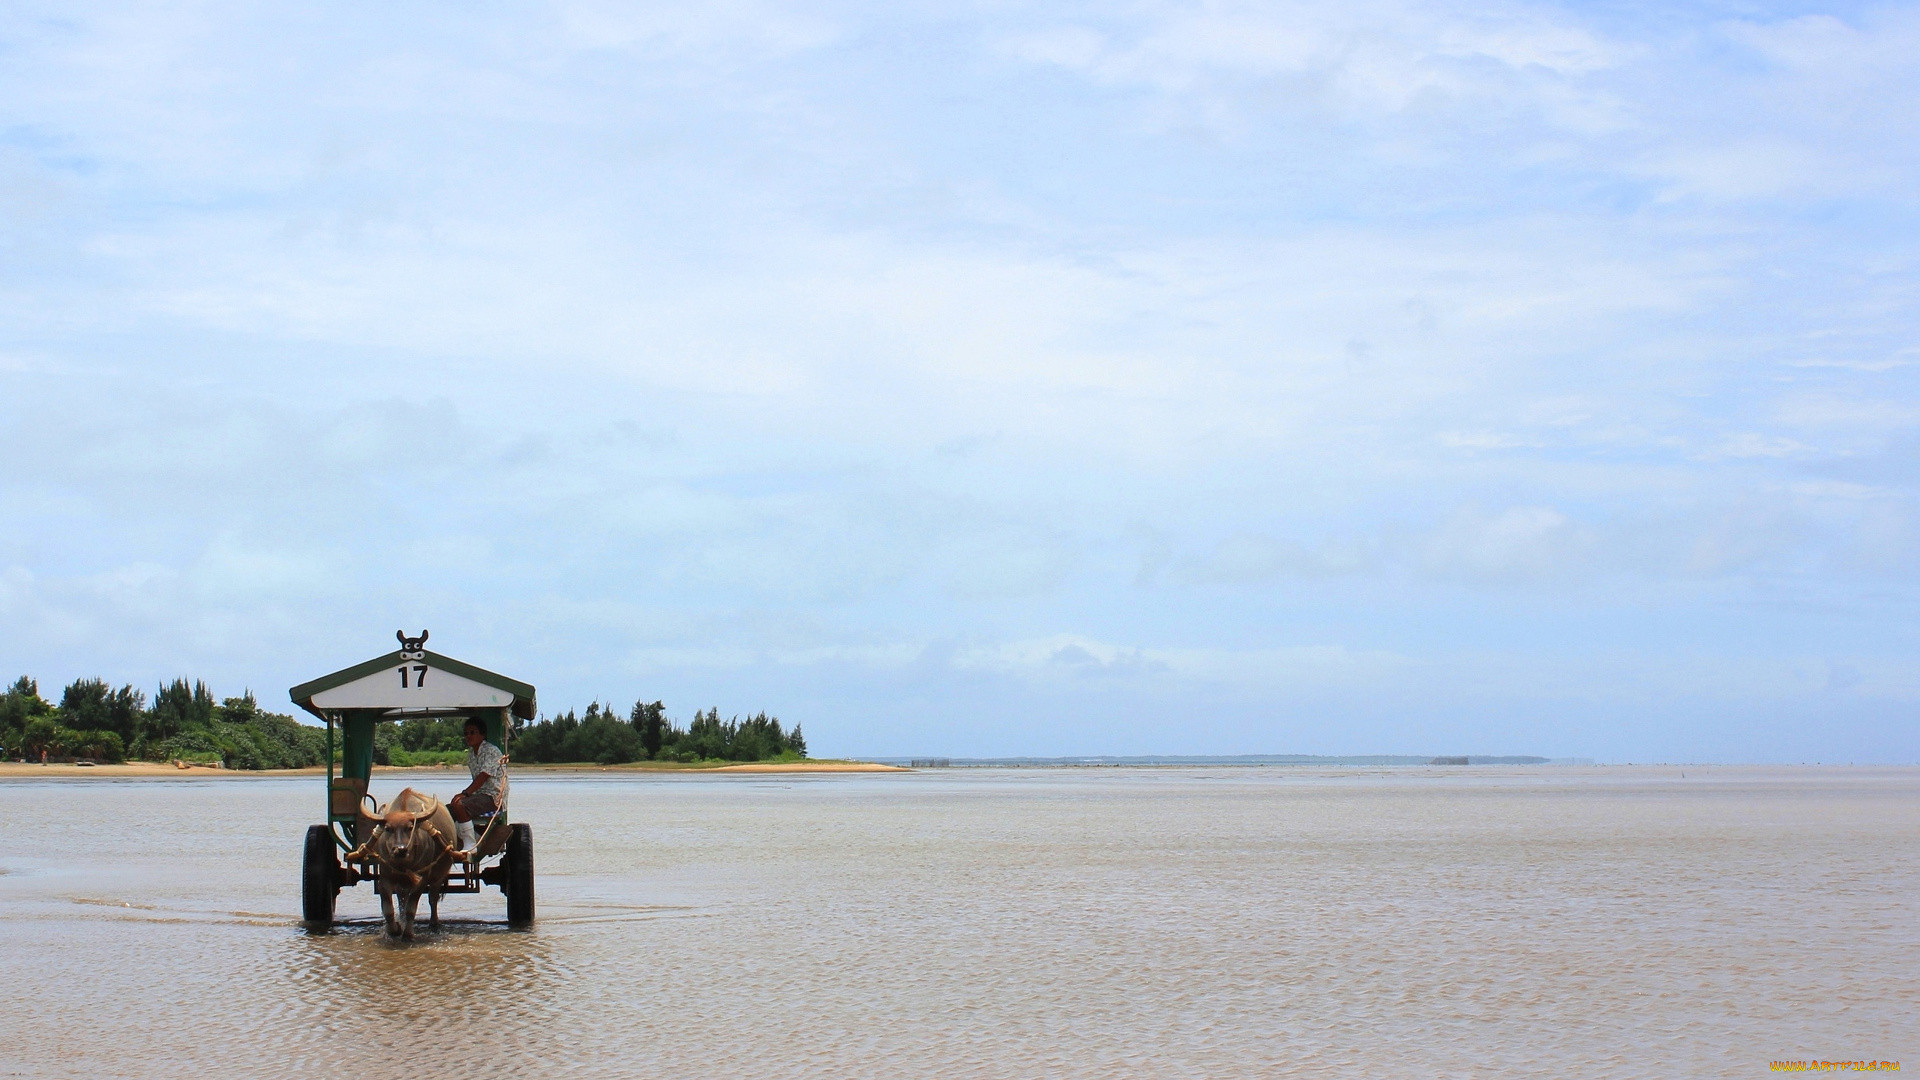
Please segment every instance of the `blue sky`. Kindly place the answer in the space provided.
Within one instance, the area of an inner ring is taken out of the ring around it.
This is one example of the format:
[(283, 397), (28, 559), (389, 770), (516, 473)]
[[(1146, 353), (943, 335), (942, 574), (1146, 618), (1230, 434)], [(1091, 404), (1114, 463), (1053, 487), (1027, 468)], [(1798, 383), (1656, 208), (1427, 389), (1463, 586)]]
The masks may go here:
[(1920, 8), (1901, 6), (1361, 3), (75, 5), (20, 2), (0, 14), (0, 665), (55, 687), (84, 674), (150, 686), (178, 674), (283, 702), (284, 687), (390, 648), (394, 629), (430, 627), (435, 648), (537, 683), (546, 709), (661, 698), (680, 719), (707, 705), (801, 721), (817, 754), (1532, 753), (1617, 760), (1912, 761), (1920, 758), (1920, 206)]

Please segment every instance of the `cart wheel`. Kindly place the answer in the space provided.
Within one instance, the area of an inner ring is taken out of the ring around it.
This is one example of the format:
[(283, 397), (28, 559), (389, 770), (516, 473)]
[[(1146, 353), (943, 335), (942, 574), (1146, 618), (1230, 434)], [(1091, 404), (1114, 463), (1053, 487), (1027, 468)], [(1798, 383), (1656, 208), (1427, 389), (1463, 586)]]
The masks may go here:
[(323, 928), (332, 925), (341, 876), (340, 867), (335, 855), (335, 846), (330, 828), (325, 825), (312, 825), (306, 835), (302, 879), (303, 918), (310, 927)]
[(509, 924), (515, 926), (528, 926), (535, 920), (534, 864), (532, 835), (530, 824), (512, 824), (505, 847), (504, 862), (507, 872), (505, 886)]

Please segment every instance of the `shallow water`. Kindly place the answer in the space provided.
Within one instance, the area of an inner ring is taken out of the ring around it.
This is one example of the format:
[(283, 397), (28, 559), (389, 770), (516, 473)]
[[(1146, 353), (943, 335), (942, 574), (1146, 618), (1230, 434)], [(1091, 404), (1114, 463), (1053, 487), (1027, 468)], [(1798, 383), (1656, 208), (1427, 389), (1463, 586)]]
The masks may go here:
[[(300, 839), (324, 803), (319, 779), (0, 781), (0, 1076), (229, 1077), (295, 1069), (340, 1076), (551, 1074), (590, 1076), (1757, 1076), (1775, 1059), (1895, 1059), (1920, 1068), (1920, 769), (1630, 768), (952, 770), (890, 775), (524, 776), (514, 781), (515, 817), (534, 826), (541, 920), (530, 932), (507, 931), (499, 891), (447, 899), (448, 927), (410, 946), (385, 943), (367, 886), (342, 892), (343, 928), (309, 935), (297, 925)], [(374, 791), (390, 798), (408, 779), (382, 774)]]

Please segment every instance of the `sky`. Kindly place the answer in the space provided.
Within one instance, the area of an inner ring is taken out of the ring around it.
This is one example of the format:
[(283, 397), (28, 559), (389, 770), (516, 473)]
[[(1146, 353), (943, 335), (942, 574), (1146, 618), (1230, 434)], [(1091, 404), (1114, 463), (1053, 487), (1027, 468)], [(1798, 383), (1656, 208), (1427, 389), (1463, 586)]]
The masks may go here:
[(536, 684), (545, 712), (658, 699), (681, 721), (707, 706), (801, 723), (815, 756), (1323, 753), (1539, 754), (1616, 761), (1917, 762), (1920, 738), (1920, 7), (1776, 3), (1166, 2), (63, 4), (16, 0), (0, 18), (0, 674), (154, 685), (182, 675), (286, 709), (286, 687), (393, 649), (394, 630), (431, 630), (431, 649)]

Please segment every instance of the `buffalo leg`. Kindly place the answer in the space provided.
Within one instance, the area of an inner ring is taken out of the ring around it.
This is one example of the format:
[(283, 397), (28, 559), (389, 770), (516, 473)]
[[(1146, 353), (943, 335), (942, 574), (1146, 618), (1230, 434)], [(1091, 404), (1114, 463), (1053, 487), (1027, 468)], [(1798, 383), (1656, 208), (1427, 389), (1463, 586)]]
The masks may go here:
[(401, 937), (401, 928), (397, 920), (392, 894), (384, 891), (381, 894), (381, 904), (385, 925), (386, 934), (390, 937)]
[(438, 908), (442, 893), (436, 889), (429, 892), (430, 918), (430, 928), (436, 931), (440, 929), (440, 923)]

